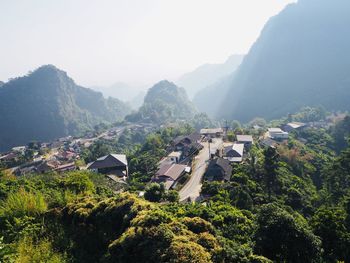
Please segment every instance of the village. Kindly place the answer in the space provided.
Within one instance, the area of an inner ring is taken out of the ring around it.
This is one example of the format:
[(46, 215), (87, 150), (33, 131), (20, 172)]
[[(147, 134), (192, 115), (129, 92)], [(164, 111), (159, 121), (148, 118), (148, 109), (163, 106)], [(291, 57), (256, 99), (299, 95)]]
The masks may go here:
[[(249, 153), (253, 144), (257, 143), (262, 147), (274, 147), (288, 140), (290, 132), (301, 130), (307, 127), (325, 127), (330, 124), (326, 122), (318, 123), (311, 123), (291, 122), (275, 127), (263, 128), (257, 125), (252, 126), (250, 134), (234, 134), (234, 136), (227, 136), (233, 132), (226, 128), (208, 128), (183, 136), (176, 137), (166, 149), (167, 154), (157, 163), (158, 169), (150, 182), (163, 184), (166, 190), (174, 189), (179, 192), (180, 201), (196, 201), (201, 200), (201, 188), (203, 181), (222, 181), (229, 182), (232, 174), (233, 166), (244, 162), (250, 157)], [(50, 143), (31, 143), (26, 146), (15, 147), (10, 151), (1, 155), (0, 160), (4, 163), (14, 163), (13, 167), (10, 167), (10, 171), (17, 176), (35, 173), (43, 174), (49, 172), (55, 172), (60, 173), (77, 170), (90, 170), (103, 175), (116, 182), (127, 182), (129, 175), (128, 157), (124, 154), (118, 153), (112, 153), (98, 158), (90, 163), (86, 164), (80, 160), (82, 149), (87, 148), (99, 139), (112, 140), (118, 137), (126, 129), (134, 130), (145, 129), (150, 132), (157, 128), (148, 124), (143, 125), (137, 124), (129, 124), (122, 126), (114, 127), (98, 134), (90, 133), (81, 138), (74, 138), (70, 136), (58, 139)], [(31, 154), (29, 161), (19, 165), (14, 165), (27, 154), (29, 150)], [(141, 196), (145, 193), (141, 191), (139, 195)], [(298, 139), (303, 141), (303, 137)]]

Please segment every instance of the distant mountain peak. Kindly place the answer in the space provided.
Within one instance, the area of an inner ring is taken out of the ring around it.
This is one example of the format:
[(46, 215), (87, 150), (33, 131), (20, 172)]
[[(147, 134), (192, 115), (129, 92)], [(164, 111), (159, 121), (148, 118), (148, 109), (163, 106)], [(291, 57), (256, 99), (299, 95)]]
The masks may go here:
[(349, 98), (350, 94), (350, 80), (348, 72), (350, 65), (350, 53), (348, 52), (350, 44), (350, 36), (349, 32), (350, 18), (349, 14), (350, 6), (350, 0), (301, 0), (296, 3), (291, 4), (267, 22), (259, 37), (250, 50), (233, 76), (228, 77), (225, 81), (216, 84), (195, 100), (205, 105), (214, 97), (218, 98), (218, 91), (224, 91), (223, 97), (218, 104), (216, 118), (235, 119), (242, 121), (249, 121), (258, 116), (268, 119), (274, 119), (296, 111), (305, 106), (323, 106), (329, 110), (339, 110), (343, 111), (350, 110)]
[(129, 106), (116, 99), (104, 99), (101, 93), (76, 85), (72, 79), (63, 71), (52, 65), (43, 65), (26, 76), (13, 79), (2, 86), (0, 90), (0, 129), (2, 132), (0, 139), (0, 150), (5, 150), (16, 145), (25, 144), (32, 140), (46, 141), (54, 139), (61, 136), (72, 135), (91, 129), (95, 125), (101, 122), (112, 122), (123, 119), (130, 111)]
[(185, 74), (176, 81), (178, 85), (185, 88), (190, 98), (193, 98), (195, 94), (219, 81), (223, 78), (233, 73), (241, 63), (243, 59), (244, 55), (231, 55), (224, 63), (210, 64), (208, 63), (198, 67), (193, 71)]
[(127, 120), (132, 121), (151, 121), (155, 123), (161, 123), (170, 122), (181, 119), (181, 120), (190, 118), (194, 115), (196, 111), (194, 106), (189, 100), (184, 88), (179, 87), (172, 82), (166, 80), (162, 80), (151, 87), (148, 91), (144, 99), (144, 104), (140, 107), (139, 111), (126, 117)]

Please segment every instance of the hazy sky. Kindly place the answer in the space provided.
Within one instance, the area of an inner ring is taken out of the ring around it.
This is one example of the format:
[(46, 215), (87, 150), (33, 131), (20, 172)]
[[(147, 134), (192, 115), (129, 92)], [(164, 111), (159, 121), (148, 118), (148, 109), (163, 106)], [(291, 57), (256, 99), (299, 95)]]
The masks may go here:
[(5, 81), (9, 78), (25, 74), (43, 64), (53, 64), (64, 70), (80, 84), (85, 86), (98, 85), (108, 85), (119, 81), (134, 83), (150, 84), (162, 79), (175, 79), (184, 72), (190, 71), (204, 63), (222, 63), (230, 54), (245, 54), (256, 39), (267, 20), (295, 0), (0, 0), (0, 80)]

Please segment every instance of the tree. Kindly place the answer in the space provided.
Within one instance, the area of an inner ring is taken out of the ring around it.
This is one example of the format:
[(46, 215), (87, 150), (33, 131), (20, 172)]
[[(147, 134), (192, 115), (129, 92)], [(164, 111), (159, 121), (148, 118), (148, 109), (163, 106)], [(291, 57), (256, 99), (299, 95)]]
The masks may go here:
[(262, 206), (257, 216), (257, 229), (254, 235), (254, 239), (256, 243), (255, 247), (257, 254), (261, 254), (266, 257), (278, 262), (320, 262), (321, 246), (321, 242), (319, 238), (313, 234), (306, 224), (306, 220), (300, 216), (295, 217), (283, 209), (272, 203)]
[(239, 121), (235, 120), (234, 119), (231, 123), (231, 127), (233, 131), (234, 130), (238, 128), (241, 128), (241, 125)]
[(311, 221), (312, 226), (315, 234), (321, 237), (322, 241), (322, 246), (324, 250), (324, 257), (327, 262), (338, 262), (340, 261), (349, 262), (350, 258), (350, 237), (349, 230), (346, 225), (346, 213), (344, 209), (338, 208), (328, 208), (322, 207), (316, 212)]
[(330, 194), (333, 202), (337, 202), (349, 194), (350, 182), (350, 146), (342, 152), (334, 162), (325, 172), (325, 186), (327, 190)]
[(165, 196), (165, 199), (170, 202), (178, 202), (179, 200), (179, 193), (175, 190), (171, 190), (167, 192)]
[(338, 152), (350, 145), (347, 141), (347, 139), (350, 135), (350, 116), (346, 116), (343, 120), (339, 122), (332, 128), (331, 132), (333, 139), (334, 137), (334, 142), (335, 150), (339, 151)]
[(153, 202), (160, 202), (164, 196), (165, 194), (165, 188), (164, 184), (151, 183), (147, 188), (146, 188), (144, 196), (146, 200)]
[(271, 193), (273, 188), (276, 181), (277, 172), (279, 156), (275, 148), (269, 147), (267, 148), (266, 148), (264, 152), (265, 160), (264, 166), (265, 172), (265, 181), (268, 193), (269, 200), (271, 201)]

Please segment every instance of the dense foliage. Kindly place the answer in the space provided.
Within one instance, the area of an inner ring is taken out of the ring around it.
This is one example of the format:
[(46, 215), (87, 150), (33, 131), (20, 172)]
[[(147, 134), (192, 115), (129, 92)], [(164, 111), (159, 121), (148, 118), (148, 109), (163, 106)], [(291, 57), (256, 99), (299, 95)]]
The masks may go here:
[(188, 98), (186, 92), (183, 88), (178, 87), (173, 83), (165, 80), (156, 84), (151, 88), (148, 91), (144, 99), (144, 103), (136, 113), (131, 114), (126, 117), (126, 120), (134, 122), (140, 122), (138, 121), (157, 123), (159, 124), (167, 122), (172, 122), (178, 120), (188, 120), (192, 118), (196, 112), (195, 108)]
[[(163, 184), (148, 183), (169, 144), (176, 136), (193, 132), (190, 125), (182, 125), (172, 128), (163, 128), (149, 134), (139, 130), (131, 131), (126, 129), (115, 141), (98, 140), (82, 154), (87, 161), (100, 155), (117, 150), (128, 154), (130, 174), (127, 184), (114, 182), (101, 175), (85, 171), (80, 171), (57, 174), (53, 173), (15, 177), (6, 170), (0, 170), (0, 261), (11, 262), (218, 262), (348, 262), (350, 258), (350, 148), (348, 143), (339, 150), (337, 140), (348, 141), (348, 117), (328, 129), (311, 127), (291, 132), (288, 142), (281, 142), (274, 148), (267, 148), (255, 143), (250, 149), (244, 162), (234, 166), (230, 182), (204, 182), (202, 187), (203, 203), (179, 203), (179, 194), (176, 190), (166, 191)], [(251, 126), (232, 122), (233, 134), (250, 133), (256, 138), (262, 135), (260, 130), (248, 128)], [(313, 110), (307, 110), (294, 116), (309, 116)]]
[(26, 76), (14, 79), (4, 84), (0, 91), (0, 128), (1, 132), (0, 143), (0, 150), (3, 151), (15, 146), (25, 144), (31, 140), (46, 141), (65, 136), (75, 134), (80, 134), (85, 131), (91, 129), (95, 125), (101, 122), (113, 122), (121, 119), (130, 112), (129, 107), (119, 100), (111, 98), (105, 100), (101, 93), (79, 86), (64, 72), (51, 65), (43, 66)]

